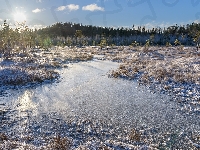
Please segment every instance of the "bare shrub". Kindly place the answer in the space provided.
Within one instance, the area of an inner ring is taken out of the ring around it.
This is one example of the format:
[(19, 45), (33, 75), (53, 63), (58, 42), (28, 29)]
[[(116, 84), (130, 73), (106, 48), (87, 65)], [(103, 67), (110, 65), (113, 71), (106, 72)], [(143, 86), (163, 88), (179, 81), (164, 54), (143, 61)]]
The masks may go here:
[(112, 71), (111, 74), (112, 77), (117, 78), (122, 74), (120, 72), (116, 70), (117, 71)]
[(59, 135), (57, 136), (56, 137), (52, 139), (51, 143), (47, 146), (48, 149), (57, 150), (69, 150), (71, 146), (72, 143), (70, 139), (69, 141), (69, 139), (65, 137), (62, 137)]
[(0, 133), (0, 141), (7, 141), (8, 139), (7, 135), (4, 134), (6, 133)]
[(129, 139), (132, 141), (141, 141), (141, 135), (137, 130), (133, 129), (132, 129), (129, 134)]

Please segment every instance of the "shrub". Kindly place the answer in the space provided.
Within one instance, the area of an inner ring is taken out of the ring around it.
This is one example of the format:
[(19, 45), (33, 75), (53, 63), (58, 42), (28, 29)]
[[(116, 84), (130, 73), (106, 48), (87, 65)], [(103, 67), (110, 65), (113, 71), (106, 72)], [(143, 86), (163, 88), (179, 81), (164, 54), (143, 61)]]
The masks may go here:
[(55, 139), (54, 137), (50, 143), (50, 145), (46, 146), (49, 148), (55, 150), (69, 150), (71, 146), (72, 143), (70, 139), (69, 141), (69, 139), (65, 137), (62, 137), (59, 135), (55, 137)]
[(137, 131), (134, 129), (132, 129), (129, 134), (129, 138), (131, 141), (135, 141), (139, 142), (141, 139), (141, 134)]

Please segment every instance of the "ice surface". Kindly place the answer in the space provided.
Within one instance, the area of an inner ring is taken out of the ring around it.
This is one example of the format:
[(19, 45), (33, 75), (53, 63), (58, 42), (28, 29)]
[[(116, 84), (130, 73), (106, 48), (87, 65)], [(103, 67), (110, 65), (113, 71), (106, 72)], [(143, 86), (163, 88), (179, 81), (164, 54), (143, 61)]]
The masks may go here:
[[(1, 106), (3, 109), (8, 108), (11, 110), (8, 115), (10, 119), (2, 121), (0, 132), (8, 133), (12, 137), (16, 137), (20, 138), (24, 136), (29, 135), (35, 139), (30, 142), (34, 145), (40, 145), (43, 143), (41, 134), (45, 134), (45, 136), (53, 136), (57, 134), (70, 137), (74, 140), (74, 146), (76, 147), (87, 142), (87, 137), (96, 137), (91, 126), (82, 122), (84, 120), (89, 120), (93, 121), (97, 124), (102, 120), (115, 127), (125, 129), (129, 131), (133, 128), (137, 128), (141, 132), (145, 139), (157, 138), (157, 142), (146, 142), (149, 145), (156, 143), (160, 140), (160, 136), (169, 133), (169, 137), (173, 133), (180, 134), (176, 145), (182, 145), (187, 139), (181, 136), (190, 132), (197, 132), (199, 135), (200, 127), (200, 117), (196, 115), (189, 116), (178, 111), (178, 106), (174, 101), (170, 101), (171, 97), (169, 96), (156, 93), (151, 93), (145, 86), (139, 86), (136, 82), (122, 79), (118, 79), (108, 78), (107, 73), (111, 70), (116, 69), (119, 65), (118, 63), (107, 61), (93, 60), (95, 61), (84, 62), (69, 64), (68, 67), (58, 70), (61, 75), (60, 81), (50, 84), (46, 84), (33, 88), (27, 88), (16, 90), (7, 90), (5, 95), (0, 97), (0, 104), (6, 104)], [(86, 130), (85, 127), (87, 127), (87, 134), (84, 133), (86, 137), (82, 137), (78, 134), (77, 130)], [(104, 142), (113, 138), (110, 133), (110, 137), (106, 136), (99, 137), (97, 138)], [(112, 133), (112, 127), (102, 127), (102, 132), (107, 132)], [(118, 138), (125, 140), (123, 133)], [(168, 139), (168, 143), (172, 140)], [(93, 140), (96, 142), (99, 140)]]

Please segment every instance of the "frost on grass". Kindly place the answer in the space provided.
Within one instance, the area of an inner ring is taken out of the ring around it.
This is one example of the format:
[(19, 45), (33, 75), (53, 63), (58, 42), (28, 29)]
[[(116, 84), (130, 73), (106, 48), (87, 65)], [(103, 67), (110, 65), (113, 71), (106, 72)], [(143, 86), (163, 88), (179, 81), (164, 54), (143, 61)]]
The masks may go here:
[[(193, 133), (189, 131), (184, 131), (184, 135), (182, 131), (178, 131), (173, 130), (174, 127), (167, 126), (164, 129), (154, 128), (135, 127), (117, 124), (109, 120), (92, 118), (82, 118), (78, 116), (68, 117), (64, 119), (59, 112), (52, 112), (48, 114), (41, 114), (41, 116), (31, 116), (31, 112), (27, 111), (26, 110), (27, 116), (17, 117), (20, 113), (17, 111), (6, 112), (9, 114), (4, 116), (3, 125), (0, 130), (14, 126), (18, 127), (20, 124), (20, 129), (10, 130), (6, 133), (0, 133), (0, 147), (11, 149), (27, 149), (40, 150), (44, 149), (51, 150), (57, 149), (61, 150), (72, 149), (72, 150), (79, 149), (114, 149), (118, 150), (125, 149), (129, 150), (136, 149), (170, 149), (168, 148), (176, 149), (177, 147), (181, 149), (197, 149), (199, 145), (199, 135), (198, 131)], [(15, 118), (9, 117), (13, 115), (15, 116)]]
[(114, 71), (112, 75), (116, 77), (118, 76), (125, 77), (133, 79), (138, 75), (140, 75), (141, 81), (145, 82), (146, 81), (142, 79), (147, 79), (146, 82), (149, 82), (153, 79), (159, 82), (163, 82), (168, 80), (172, 80), (177, 83), (187, 83), (200, 84), (199, 73), (200, 75), (200, 68), (199, 66), (200, 62), (199, 57), (200, 53), (196, 52), (193, 48), (183, 51), (179, 51), (178, 49), (174, 48), (153, 48), (148, 51), (137, 51), (131, 54), (129, 54), (129, 57), (123, 58), (123, 57), (119, 59), (124, 59), (124, 63), (124, 64), (120, 65), (120, 68), (116, 71)]
[[(1, 109), (0, 114), (1, 123), (0, 147), (7, 149), (128, 149), (176, 149), (177, 147), (181, 149), (198, 149), (200, 144), (199, 141), (199, 131), (194, 132), (187, 127), (195, 125), (188, 120), (185, 129), (182, 125), (177, 127), (176, 121), (178, 122), (177, 117), (174, 124), (168, 124), (164, 126), (160, 122), (154, 126), (147, 126), (145, 125), (133, 127), (127, 126), (120, 126), (116, 123), (109, 120), (104, 120), (88, 118), (78, 118), (81, 116), (74, 116), (67, 118), (60, 117), (59, 112), (55, 112), (48, 114), (43, 114), (35, 117), (30, 109), (24, 110), (22, 106), (22, 109)], [(48, 71), (54, 71), (54, 69), (58, 69), (71, 62), (83, 61), (92, 59), (92, 55), (102, 55), (99, 59), (106, 59), (124, 63), (118, 69), (110, 74), (115, 77), (121, 77), (130, 79), (134, 79), (156, 90), (165, 91), (171, 91), (178, 96), (182, 97), (176, 100), (182, 102), (183, 100), (193, 102), (194, 106), (186, 105), (186, 110), (194, 109), (197, 114), (199, 109), (198, 101), (199, 95), (198, 91), (199, 83), (199, 55), (195, 50), (191, 48), (180, 51), (175, 48), (160, 48), (156, 47), (147, 49), (143, 48), (118, 47), (113, 49), (102, 49), (91, 48), (79, 49), (73, 48), (59, 49), (54, 49), (47, 51), (43, 51), (39, 50), (30, 54), (32, 57), (14, 57), (10, 60), (2, 61), (1, 66), (1, 72), (2, 76), (7, 75), (1, 84), (11, 84), (16, 81), (21, 83), (39, 81), (34, 76), (44, 77), (45, 80), (49, 75)], [(28, 101), (24, 102), (29, 106), (34, 107), (34, 105)], [(19, 80), (15, 75), (20, 74)], [(26, 77), (21, 81), (20, 76)], [(10, 83), (6, 81), (9, 78)], [(174, 119), (170, 117), (166, 119)], [(182, 98), (184, 94), (187, 94)], [(145, 109), (140, 110), (144, 111)]]
[(92, 60), (93, 56), (84, 52), (82, 52), (76, 49), (52, 48), (53, 49), (45, 50), (33, 49), (28, 52), (19, 54), (17, 53), (13, 53), (13, 54), (9, 56), (5, 56), (0, 59), (0, 77), (1, 79), (0, 84), (1, 86), (10, 85), (12, 86), (23, 85), (30, 83), (40, 83), (45, 81), (46, 80), (51, 80), (55, 79), (59, 77), (59, 75), (55, 70), (55, 69), (65, 67), (67, 67), (67, 63), (74, 62)]
[(39, 83), (44, 81), (45, 80), (53, 80), (57, 75), (57, 73), (43, 69), (30, 68), (16, 67), (9, 68), (11, 67), (7, 68), (5, 68), (1, 69), (0, 74), (1, 82), (0, 80), (0, 85), (19, 85), (24, 85), (28, 83)]
[[(110, 75), (115, 78), (119, 77), (124, 78), (136, 80), (141, 84), (147, 85), (151, 89), (154, 91), (159, 91), (162, 93), (171, 93), (175, 97), (174, 99), (179, 102), (184, 102), (185, 106), (187, 110), (191, 110), (190, 112), (200, 113), (199, 107), (200, 93), (200, 52), (197, 51), (196, 48), (190, 47), (183, 48), (175, 47), (150, 47), (146, 48), (144, 47), (130, 52), (130, 48), (128, 49), (124, 49), (123, 52), (117, 54), (110, 59), (116, 60), (116, 58), (122, 62), (123, 62), (117, 70), (113, 70)], [(192, 105), (187, 105), (188, 102)]]
[[(0, 147), (10, 149), (35, 149), (40, 150), (44, 149), (51, 150), (60, 149), (58, 150), (75, 149), (83, 149), (81, 148), (90, 149), (125, 149), (129, 150), (134, 149), (138, 149), (143, 147), (150, 148), (146, 143), (142, 142), (142, 138), (139, 132), (134, 129), (130, 131), (128, 128), (124, 127), (115, 126), (114, 123), (103, 120), (82, 119), (77, 116), (74, 118), (68, 118), (66, 121), (59, 117), (59, 113), (52, 113), (55, 115), (49, 114), (43, 114), (40, 120), (37, 120), (37, 118), (31, 117), (26, 117), (22, 120), (17, 120), (21, 118), (12, 119), (4, 118), (10, 125), (16, 126), (18, 122), (21, 126), (21, 128), (7, 133), (0, 133)], [(9, 128), (6, 124), (3, 128)], [(18, 113), (17, 111), (13, 113)]]
[[(42, 114), (38, 116), (34, 116), (32, 111), (29, 109), (25, 110), (21, 109), (12, 110), (7, 108), (7, 106), (3, 106), (2, 109), (3, 110), (0, 115), (1, 124), (0, 129), (0, 147), (4, 149), (47, 149), (51, 150), (58, 149), (60, 150), (73, 149), (84, 147), (91, 149), (98, 149), (98, 147), (104, 147), (104, 146), (112, 148), (125, 148), (130, 149), (133, 147), (139, 147), (145, 143), (138, 143), (140, 140), (140, 135), (136, 132), (129, 134), (128, 135), (127, 131), (114, 126), (110, 123), (103, 120), (82, 119), (78, 116), (74, 117), (68, 117), (64, 120), (59, 112), (52, 112), (48, 114)], [(5, 133), (3, 132), (8, 131)], [(132, 142), (128, 141), (131, 140)]]

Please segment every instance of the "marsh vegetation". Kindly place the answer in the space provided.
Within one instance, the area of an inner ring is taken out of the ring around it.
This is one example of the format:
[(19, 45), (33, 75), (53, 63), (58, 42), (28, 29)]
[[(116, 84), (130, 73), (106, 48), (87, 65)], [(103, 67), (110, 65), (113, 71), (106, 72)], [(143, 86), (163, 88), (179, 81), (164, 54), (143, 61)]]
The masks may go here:
[(0, 117), (1, 124), (0, 129), (0, 148), (5, 149), (174, 149), (179, 148), (186, 149), (198, 149), (200, 145), (199, 140), (200, 92), (200, 51), (195, 45), (199, 43), (199, 24), (192, 24), (184, 28), (180, 26), (172, 26), (166, 30), (156, 29), (148, 30), (144, 28), (132, 29), (118, 29), (87, 26), (80, 26), (79, 24), (59, 23), (43, 29), (33, 30), (23, 23), (19, 24), (14, 28), (10, 28), (5, 20), (0, 31)]

